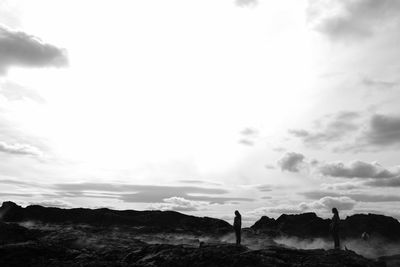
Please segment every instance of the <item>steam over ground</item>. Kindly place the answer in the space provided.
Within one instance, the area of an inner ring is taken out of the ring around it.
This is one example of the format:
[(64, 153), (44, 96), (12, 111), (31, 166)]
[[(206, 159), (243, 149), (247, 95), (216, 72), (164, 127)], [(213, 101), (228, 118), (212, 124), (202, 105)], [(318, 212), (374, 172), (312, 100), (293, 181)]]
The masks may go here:
[[(362, 255), (368, 258), (377, 258), (383, 256), (387, 256), (391, 255), (398, 254), (400, 250), (400, 243), (390, 242), (380, 238), (371, 238), (370, 240), (366, 241), (360, 238), (361, 239), (352, 239), (342, 240), (342, 248), (354, 251), (358, 254)], [(278, 244), (293, 248), (302, 249), (333, 249), (333, 241), (325, 239), (320, 238), (310, 239), (302, 239), (295, 237), (280, 237), (273, 240)]]
[[(36, 229), (50, 232), (48, 239), (66, 239), (71, 240), (71, 244), (78, 248), (87, 248), (98, 249), (115, 246), (128, 246), (132, 243), (143, 242), (149, 244), (163, 244), (180, 245), (197, 247), (204, 243), (235, 243), (235, 236), (233, 232), (219, 237), (208, 235), (202, 235), (171, 233), (145, 233), (137, 234), (135, 227), (95, 227), (83, 224), (77, 225), (68, 225), (44, 224), (31, 221), (19, 224), (30, 229)], [(333, 249), (333, 241), (321, 238), (304, 239), (296, 237), (278, 237), (272, 238), (264, 234), (257, 234), (247, 229), (243, 230), (242, 244), (254, 250), (262, 249), (274, 245), (280, 245), (291, 248), (302, 249)], [(362, 239), (351, 239), (341, 240), (341, 244), (343, 249), (351, 250), (368, 258), (377, 258), (383, 256), (388, 256), (398, 254), (400, 250), (400, 243), (390, 242), (378, 237), (372, 237), (366, 241)]]

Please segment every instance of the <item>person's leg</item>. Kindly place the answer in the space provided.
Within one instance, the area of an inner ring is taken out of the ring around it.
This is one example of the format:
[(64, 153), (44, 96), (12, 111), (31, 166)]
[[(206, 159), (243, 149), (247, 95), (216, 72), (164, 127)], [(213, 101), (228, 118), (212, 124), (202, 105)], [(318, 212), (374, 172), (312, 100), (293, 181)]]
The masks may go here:
[(334, 248), (336, 249), (340, 249), (340, 241), (338, 232), (335, 232), (334, 235)]
[(240, 234), (240, 230), (236, 229), (235, 228), (236, 243), (236, 245), (240, 245), (240, 238), (241, 238)]
[(240, 246), (241, 242), (241, 229), (239, 229), (238, 232), (238, 243)]

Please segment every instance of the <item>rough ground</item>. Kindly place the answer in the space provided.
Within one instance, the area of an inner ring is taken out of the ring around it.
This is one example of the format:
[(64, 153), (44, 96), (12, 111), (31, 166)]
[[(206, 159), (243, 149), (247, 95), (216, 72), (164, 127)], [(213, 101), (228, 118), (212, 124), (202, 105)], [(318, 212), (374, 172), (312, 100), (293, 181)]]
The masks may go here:
[[(383, 262), (367, 259), (351, 251), (318, 250), (303, 250), (267, 245), (260, 249), (251, 249), (245, 246), (238, 246), (209, 238), (205, 239), (201, 236), (178, 235), (174, 233), (168, 234), (139, 234), (136, 229), (124, 228), (96, 227), (85, 225), (41, 225), (30, 223), (32, 229), (11, 225), (14, 235), (18, 236), (18, 240), (9, 239), (0, 246), (0, 266), (4, 267), (25, 266), (39, 267), (46, 266), (77, 266), (81, 267), (96, 266), (120, 267), (131, 266), (175, 266), (179, 267), (188, 266), (194, 267), (207, 266), (238, 266), (242, 267), (275, 266), (299, 267), (304, 266), (326, 267), (331, 266), (368, 266), (372, 267), (387, 266)], [(10, 225), (1, 224), (8, 229)]]
[(108, 247), (92, 249), (84, 248), (74, 248), (57, 244), (46, 244), (38, 242), (27, 242), (0, 246), (0, 266), (30, 266), (34, 267), (45, 266), (141, 266), (145, 267), (152, 266), (190, 266), (194, 267), (225, 266), (251, 267), (264, 266), (295, 267), (304, 266), (327, 267), (334, 266), (369, 267), (387, 266), (382, 262), (378, 262), (366, 259), (350, 251), (318, 250), (298, 250), (279, 247), (272, 247), (260, 250), (250, 250), (245, 247), (237, 247), (232, 244), (210, 244), (195, 248), (182, 245), (154, 244), (149, 245), (135, 244), (126, 249)]

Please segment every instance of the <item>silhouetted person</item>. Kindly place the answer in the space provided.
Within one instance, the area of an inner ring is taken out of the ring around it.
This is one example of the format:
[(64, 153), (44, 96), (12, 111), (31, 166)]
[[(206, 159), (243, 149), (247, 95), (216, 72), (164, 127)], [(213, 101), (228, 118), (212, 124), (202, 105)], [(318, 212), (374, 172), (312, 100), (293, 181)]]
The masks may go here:
[(236, 245), (240, 245), (241, 243), (241, 215), (236, 209), (235, 214), (234, 222), (233, 226), (235, 231), (236, 239)]
[(334, 243), (334, 248), (336, 249), (340, 249), (339, 229), (339, 225), (340, 221), (338, 210), (336, 208), (332, 208), (332, 213), (334, 214), (332, 218), (332, 221), (330, 225), (330, 229), (333, 237)]

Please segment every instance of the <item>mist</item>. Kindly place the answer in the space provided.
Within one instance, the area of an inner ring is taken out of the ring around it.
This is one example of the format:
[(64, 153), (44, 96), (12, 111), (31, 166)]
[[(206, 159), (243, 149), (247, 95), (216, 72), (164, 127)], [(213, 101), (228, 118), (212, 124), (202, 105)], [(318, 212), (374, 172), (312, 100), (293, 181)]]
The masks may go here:
[[(388, 256), (396, 254), (400, 251), (400, 243), (392, 242), (379, 237), (375, 237), (368, 240), (358, 239), (347, 239), (341, 240), (341, 245), (342, 249), (351, 250), (367, 258), (376, 258), (384, 256)], [(280, 237), (273, 240), (278, 244), (291, 248), (302, 249), (333, 249), (333, 240), (325, 239), (321, 238), (305, 239), (294, 237)]]
[[(58, 239), (65, 239), (73, 248), (84, 248), (101, 249), (114, 246), (121, 247), (128, 247), (133, 244), (162, 244), (179, 245), (191, 247), (198, 247), (203, 244), (222, 244), (235, 243), (235, 236), (233, 232), (222, 236), (203, 235), (174, 233), (138, 233), (136, 227), (95, 227), (83, 224), (74, 225), (45, 224), (32, 221), (27, 221), (18, 224), (27, 228), (41, 230), (48, 233), (47, 240)], [(289, 248), (309, 250), (310, 249), (321, 249), (328, 250), (333, 248), (333, 241), (328, 239), (320, 238), (312, 238), (312, 239), (293, 237), (280, 237), (272, 238), (264, 234), (257, 234), (244, 228), (242, 235), (242, 244), (250, 249), (255, 250), (263, 249), (273, 246), (283, 246)], [(341, 240), (341, 247), (345, 250), (351, 250), (367, 258), (376, 258), (398, 254), (400, 250), (400, 242), (392, 242), (379, 237), (372, 237), (368, 240), (358, 239), (345, 239)]]

